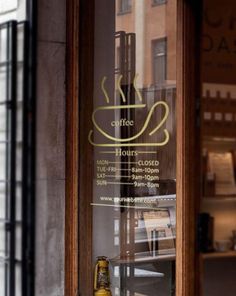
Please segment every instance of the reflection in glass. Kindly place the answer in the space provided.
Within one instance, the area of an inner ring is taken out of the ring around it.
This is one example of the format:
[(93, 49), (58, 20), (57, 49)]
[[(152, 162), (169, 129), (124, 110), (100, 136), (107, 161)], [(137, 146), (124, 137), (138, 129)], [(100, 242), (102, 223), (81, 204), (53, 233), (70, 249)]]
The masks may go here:
[(3, 106), (2, 103), (6, 98), (6, 79), (7, 81), (6, 71), (7, 67), (4, 65), (3, 64), (0, 68), (0, 84), (1, 90), (0, 97), (1, 107)]
[(6, 197), (5, 186), (5, 182), (0, 182), (0, 219), (4, 219), (6, 215), (6, 200), (5, 195)]
[(234, 53), (235, 51), (235, 11), (236, 6), (235, 1), (229, 0), (224, 1), (224, 10), (222, 10), (222, 1), (203, 0), (203, 10), (202, 57), (201, 62), (202, 76), (202, 99), (201, 97), (202, 111), (201, 117), (202, 131), (202, 197), (200, 201), (200, 211), (198, 225), (198, 238), (201, 266), (201, 279), (203, 295), (222, 295), (227, 294), (227, 296), (235, 295), (236, 286), (235, 282), (236, 270), (236, 253), (234, 248), (236, 223), (235, 217), (236, 213), (236, 183), (235, 179), (236, 157), (236, 115), (236, 66)]
[(5, 181), (7, 177), (6, 174), (6, 163), (7, 165), (6, 160), (6, 144), (4, 143), (0, 143), (0, 162), (2, 165), (0, 167), (0, 181)]
[(18, 4), (18, 0), (8, 0), (6, 1), (0, 1), (0, 14), (8, 12), (12, 10), (15, 10), (16, 9)]
[(18, 262), (18, 264), (16, 264), (16, 273), (15, 277), (16, 281), (16, 294), (14, 295), (19, 296), (23, 295), (22, 294), (21, 292), (22, 290), (22, 273), (21, 266)]
[(121, 0), (117, 1), (119, 2), (119, 13), (127, 13), (131, 12), (132, 6), (132, 1), (130, 0)]
[(0, 295), (5, 295), (5, 265), (4, 263), (0, 261), (0, 284), (1, 282), (0, 289)]
[[(6, 139), (6, 106), (4, 105), (0, 106), (0, 142), (5, 141)], [(1, 77), (0, 80), (1, 82)]]
[(1, 40), (0, 47), (0, 62), (2, 63), (7, 61), (7, 30), (6, 28), (2, 28), (0, 31), (0, 36)]
[[(97, 263), (97, 257), (106, 256), (109, 260), (112, 295), (157, 295), (164, 296), (175, 295), (175, 256), (176, 234), (176, 130), (175, 117), (176, 83), (176, 27), (175, 18), (176, 12), (175, 1), (167, 1), (164, 11), (162, 5), (153, 5), (152, 1), (114, 1), (102, 0), (95, 3), (94, 97), (93, 102), (93, 112), (91, 116), (92, 128), (89, 133), (88, 139), (93, 148), (93, 227), (93, 264)], [(98, 294), (105, 288), (101, 286), (93, 291)], [(120, 13), (125, 11), (130, 13)]]
[[(22, 160), (23, 114), (22, 102), (25, 96), (23, 83), (24, 81), (23, 64), (25, 29), (24, 22), (18, 25), (16, 36), (13, 29), (16, 23), (9, 22), (6, 24), (2, 24), (0, 28), (0, 128), (0, 221), (0, 263), (2, 263), (0, 271), (0, 295), (22, 295), (21, 282), (21, 271), (22, 267), (20, 262), (22, 258), (22, 169), (23, 165)], [(13, 72), (15, 46), (13, 49), (13, 39), (16, 41), (18, 58), (16, 64), (16, 73)], [(18, 1), (8, 1), (9, 3), (5, 5), (4, 9), (13, 9), (12, 4), (16, 5)], [(17, 85), (15, 85), (14, 74), (17, 76)], [(16, 117), (16, 128), (12, 119)], [(14, 99), (16, 99), (16, 111), (14, 107)], [(16, 281), (15, 286), (12, 280), (14, 277)], [(16, 90), (16, 98), (15, 98), (13, 88)], [(14, 132), (16, 133), (16, 138), (13, 138)], [(6, 18), (11, 16), (6, 14)], [(14, 175), (16, 172), (16, 181)]]
[(154, 85), (157, 85), (161, 83), (164, 83), (166, 79), (166, 61), (167, 49), (167, 45), (166, 38), (161, 38), (163, 39), (160, 39), (153, 41), (153, 81)]
[(22, 256), (22, 230), (21, 223), (18, 222), (16, 225), (16, 244), (15, 257), (17, 260), (21, 260)]
[(5, 258), (6, 251), (6, 247), (5, 245), (6, 241), (5, 230), (5, 224), (2, 220), (0, 223), (0, 258)]

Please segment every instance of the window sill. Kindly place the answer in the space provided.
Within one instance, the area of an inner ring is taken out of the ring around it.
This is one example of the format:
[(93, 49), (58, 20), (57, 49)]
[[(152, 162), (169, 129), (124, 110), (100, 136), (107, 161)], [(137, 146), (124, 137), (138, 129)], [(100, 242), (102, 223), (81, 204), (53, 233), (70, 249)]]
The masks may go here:
[(130, 14), (132, 12), (131, 8), (130, 10), (123, 11), (119, 11), (117, 14), (118, 16), (127, 15), (125, 14)]
[(167, 4), (167, 1), (160, 3), (152, 3), (152, 7), (162, 6)]

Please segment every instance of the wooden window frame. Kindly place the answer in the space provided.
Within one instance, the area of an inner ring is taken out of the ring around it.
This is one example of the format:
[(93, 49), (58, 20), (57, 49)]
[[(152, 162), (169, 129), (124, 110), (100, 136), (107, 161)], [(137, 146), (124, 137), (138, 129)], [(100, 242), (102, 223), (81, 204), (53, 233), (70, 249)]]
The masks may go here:
[[(200, 0), (178, 0), (177, 11), (177, 96), (178, 103), (177, 108), (177, 247), (176, 264), (177, 268), (176, 279), (176, 296), (199, 296), (197, 280), (198, 276), (198, 259), (196, 255), (196, 218), (197, 210), (196, 201), (199, 195), (200, 182), (199, 163), (200, 155), (197, 121), (196, 97), (200, 98), (200, 83), (199, 71), (196, 60), (199, 50), (198, 30), (200, 26), (198, 20)], [(85, 97), (90, 95), (86, 92), (90, 87), (88, 82), (85, 89), (79, 85), (79, 64), (89, 61), (85, 75), (89, 75), (90, 70), (93, 66), (92, 56), (93, 48), (93, 21), (94, 1), (67, 0), (67, 20), (66, 89), (66, 191), (65, 218), (65, 296), (76, 296), (81, 295), (79, 291), (86, 291), (92, 282), (91, 245), (85, 245), (83, 237), (87, 236), (92, 237), (91, 211), (88, 201), (80, 203), (80, 196), (89, 195), (89, 192), (83, 192), (84, 188), (79, 188), (79, 173), (88, 174), (88, 170), (79, 159), (79, 155), (84, 152), (79, 150), (79, 146), (85, 148), (86, 143), (79, 143), (79, 137), (80, 129), (79, 124), (80, 118), (85, 111), (90, 113), (88, 101), (86, 106), (79, 105), (79, 97), (83, 96), (86, 103)], [(90, 20), (86, 19), (79, 13), (82, 5), (86, 5), (82, 9), (88, 9)], [(80, 272), (87, 273), (86, 281), (80, 281), (80, 273), (79, 266), (84, 270)], [(87, 32), (80, 33), (80, 25), (85, 22)], [(84, 40), (85, 36), (90, 36), (90, 40)], [(86, 50), (81, 50), (82, 46), (87, 46)], [(89, 294), (83, 293), (83, 296), (92, 296)]]

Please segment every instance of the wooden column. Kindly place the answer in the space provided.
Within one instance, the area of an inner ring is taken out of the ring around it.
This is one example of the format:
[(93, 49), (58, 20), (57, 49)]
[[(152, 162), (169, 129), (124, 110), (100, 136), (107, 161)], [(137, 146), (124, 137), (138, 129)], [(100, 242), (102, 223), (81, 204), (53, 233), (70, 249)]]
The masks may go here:
[(78, 105), (79, 95), (78, 91), (79, 77), (79, 14), (79, 0), (67, 0), (67, 24), (66, 57), (66, 191), (65, 214), (65, 296), (78, 296), (78, 167), (79, 165), (78, 161), (79, 153), (78, 149), (79, 111)]
[(178, 28), (177, 45), (177, 100), (176, 104), (177, 108), (177, 246), (176, 273), (177, 287), (176, 296), (199, 296), (197, 283), (198, 271), (198, 265), (196, 255), (196, 241), (197, 201), (200, 197), (200, 164), (201, 160), (200, 143), (200, 130), (198, 122), (199, 116), (199, 111), (198, 106), (200, 98), (200, 73), (198, 65), (200, 64), (200, 24), (199, 12), (201, 12), (200, 0), (178, 0), (177, 19)]

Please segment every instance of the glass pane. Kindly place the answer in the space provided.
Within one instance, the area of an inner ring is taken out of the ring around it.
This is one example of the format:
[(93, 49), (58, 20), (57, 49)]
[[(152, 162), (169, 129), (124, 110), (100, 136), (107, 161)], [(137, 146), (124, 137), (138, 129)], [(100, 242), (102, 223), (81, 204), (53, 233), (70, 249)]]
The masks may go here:
[(223, 5), (221, 1), (203, 0), (203, 16), (202, 54), (201, 64), (202, 72), (202, 96), (201, 100), (202, 108), (202, 196), (200, 200), (199, 227), (199, 246), (201, 265), (201, 280), (203, 296), (214, 295), (224, 295), (231, 296), (235, 295), (236, 287), (235, 277), (236, 273), (236, 180), (236, 99), (236, 61), (234, 56), (235, 52), (235, 15), (236, 3), (232, 0), (226, 0)]
[[(175, 120), (176, 88), (176, 1), (166, 3), (165, 6), (153, 5), (152, 1), (130, 1), (130, 10), (120, 14), (121, 5), (126, 1), (95, 0), (94, 47), (94, 58), (93, 75), (86, 79), (93, 79), (93, 93), (85, 94), (90, 102), (85, 101), (81, 95), (81, 106), (86, 103), (86, 108), (81, 107), (82, 113), (87, 107), (92, 111), (82, 119), (81, 125), (86, 135), (82, 140), (82, 153), (81, 164), (86, 161), (86, 171), (80, 177), (80, 188), (85, 193), (82, 197), (84, 203), (90, 203), (92, 227), (92, 243), (91, 256), (92, 266), (96, 266), (93, 287), (88, 291), (81, 291), (81, 295), (91, 295), (94, 288), (94, 295), (111, 295), (123, 296), (130, 295), (168, 296), (175, 295), (175, 257), (176, 235), (176, 124)], [(87, 281), (82, 272), (81, 280)], [(81, 215), (90, 215), (88, 210)], [(80, 83), (86, 88), (84, 80)], [(81, 71), (86, 71), (86, 67), (82, 67)]]
[(18, 4), (18, 0), (6, 0), (8, 1), (1, 0), (0, 3), (0, 14), (3, 13), (5, 13), (12, 10), (16, 9)]
[(0, 165), (1, 163), (0, 168), (0, 181), (5, 181), (6, 179), (6, 145), (5, 143), (1, 144), (0, 142)]
[(16, 177), (17, 181), (21, 181), (22, 179), (22, 146), (21, 142), (19, 142), (17, 143), (16, 152)]
[(7, 67), (5, 65), (1, 65), (3, 66), (0, 66), (0, 85), (1, 89), (0, 96), (0, 103), (6, 101), (6, 89), (7, 73)]
[(6, 106), (4, 105), (0, 105), (0, 142), (6, 140)]
[(19, 112), (20, 112), (22, 108), (21, 103), (22, 105), (23, 95), (23, 66), (22, 62), (19, 62), (18, 65), (17, 77), (18, 81), (17, 90), (17, 99), (18, 103), (17, 107)]
[(3, 259), (6, 255), (6, 251), (5, 246), (6, 241), (5, 230), (5, 223), (2, 221), (0, 221), (0, 258), (2, 257)]
[[(17, 9), (18, 1), (10, 0), (4, 5), (0, 0), (0, 14), (4, 11), (11, 11), (0, 15), (1, 23), (0, 34), (0, 135), (0, 258), (2, 262), (6, 256), (8, 262), (12, 261), (14, 264), (5, 270), (5, 276), (9, 278), (5, 282), (5, 288), (2, 282), (3, 274), (0, 278), (0, 285), (3, 290), (0, 290), (0, 296), (15, 295), (19, 295), (22, 293), (21, 280), (22, 238), (22, 178), (23, 160), (22, 156), (23, 118), (23, 99), (26, 99), (23, 90), (28, 91), (27, 85), (24, 86), (23, 60), (25, 52), (24, 45), (24, 38), (26, 23), (18, 23), (16, 37), (13, 33), (15, 24), (2, 22), (7, 19), (20, 19), (24, 18), (26, 1), (22, 2), (18, 11), (12, 12), (13, 9)], [(16, 87), (16, 139), (12, 139), (12, 127), (12, 118), (15, 114), (12, 103), (13, 98), (12, 87)], [(11, 47), (16, 43), (17, 61), (17, 73), (12, 72), (14, 68), (13, 63), (14, 49)], [(17, 85), (11, 85), (14, 74), (17, 75)], [(14, 286), (9, 279), (15, 276), (16, 281)], [(12, 170), (15, 170), (16, 176), (16, 183), (15, 181)], [(27, 232), (26, 244), (29, 244)], [(1, 269), (0, 273), (4, 273), (4, 269)], [(14, 247), (14, 253), (10, 252)], [(13, 152), (17, 158), (13, 157)], [(15, 237), (12, 237), (13, 232)], [(13, 45), (13, 38), (15, 41)], [(26, 182), (29, 183), (27, 178)], [(13, 190), (14, 186), (16, 190)]]
[(17, 221), (21, 221), (22, 219), (22, 187), (21, 183), (18, 183), (16, 187), (16, 219)]
[(7, 30), (3, 28), (1, 28), (0, 33), (0, 40), (1, 38), (0, 47), (0, 63), (6, 62), (7, 60)]
[(0, 287), (0, 296), (5, 296), (5, 265), (1, 260), (0, 258), (0, 284), (1, 282)]
[(16, 264), (16, 270), (15, 277), (16, 283), (15, 296), (21, 296), (22, 294), (22, 273), (21, 266), (20, 264)]
[[(17, 47), (17, 54), (18, 58), (17, 71), (17, 80), (18, 78), (17, 88), (18, 114), (18, 115), (22, 115), (22, 104), (21, 106), (23, 99), (23, 89), (24, 87), (23, 82), (24, 68), (23, 70), (24, 54), (24, 25), (20, 25), (18, 26)], [(21, 122), (19, 118), (19, 123), (18, 127), (22, 128), (22, 120)], [(21, 135), (21, 131), (18, 132), (20, 132), (18, 136)]]
[(20, 223), (16, 223), (16, 230), (15, 228), (16, 234), (16, 254), (15, 252), (16, 256), (15, 254), (17, 260), (21, 260), (22, 256), (22, 228)]
[(0, 182), (0, 219), (5, 219), (6, 215), (6, 194), (5, 187), (6, 189), (5, 183), (6, 182)]

